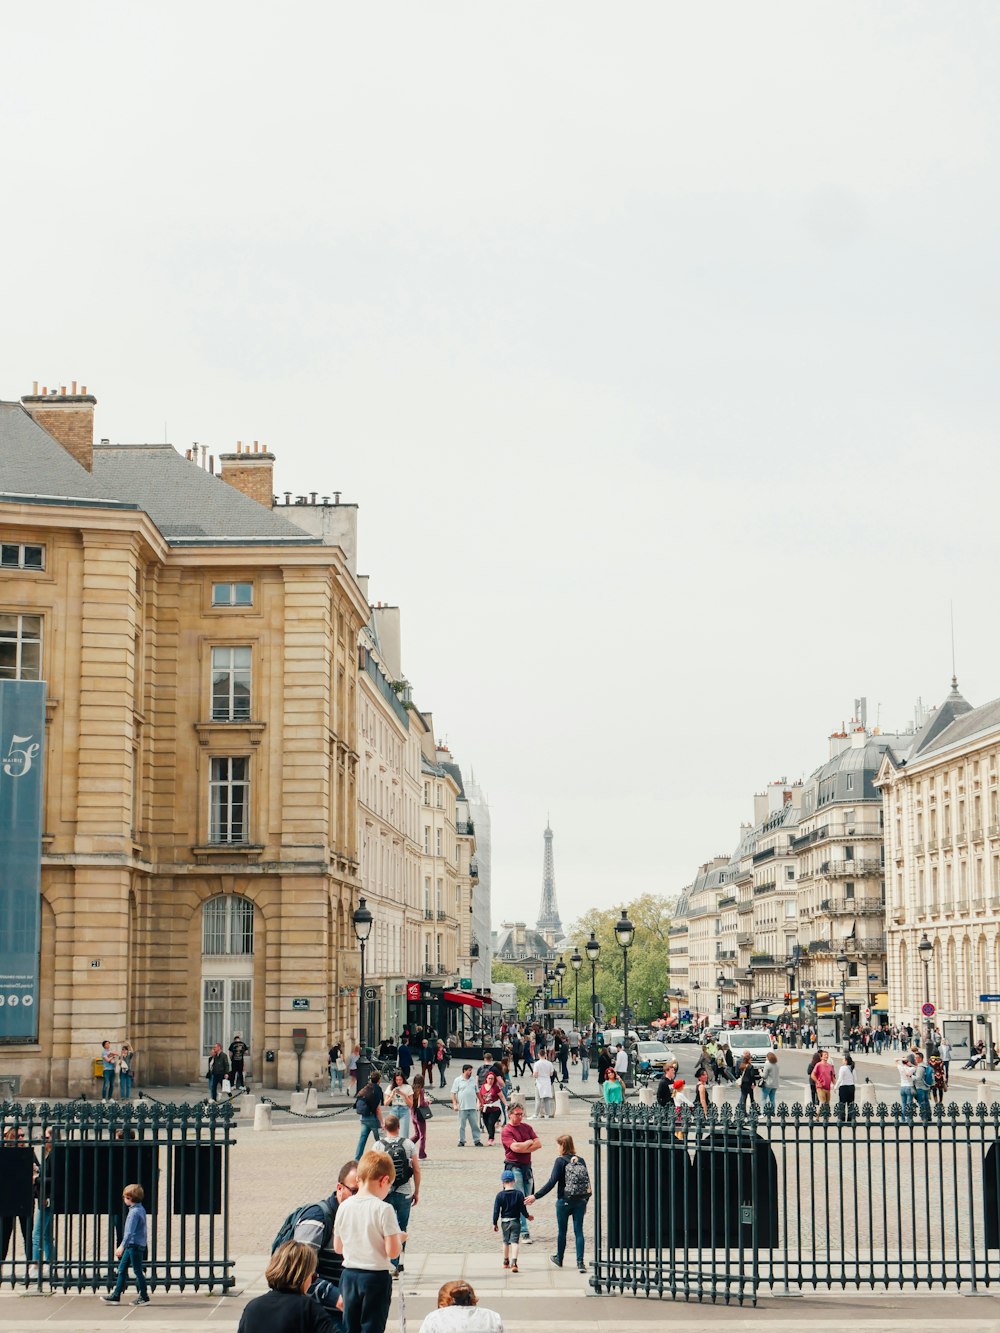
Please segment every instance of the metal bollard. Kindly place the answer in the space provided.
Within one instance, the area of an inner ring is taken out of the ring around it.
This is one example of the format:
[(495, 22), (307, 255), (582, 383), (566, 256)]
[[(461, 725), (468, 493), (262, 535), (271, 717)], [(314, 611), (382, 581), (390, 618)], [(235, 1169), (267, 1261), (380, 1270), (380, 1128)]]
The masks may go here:
[(273, 1109), (271, 1104), (262, 1102), (255, 1107), (254, 1114), (254, 1131), (270, 1131), (272, 1128), (272, 1111)]

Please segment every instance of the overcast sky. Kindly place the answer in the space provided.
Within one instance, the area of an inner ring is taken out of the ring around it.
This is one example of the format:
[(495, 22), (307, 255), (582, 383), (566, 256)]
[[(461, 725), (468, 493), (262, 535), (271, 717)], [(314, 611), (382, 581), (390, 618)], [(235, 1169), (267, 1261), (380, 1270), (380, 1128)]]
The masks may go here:
[(732, 849), (754, 792), (772, 778), (804, 776), (827, 756), (827, 738), (863, 693), (884, 728), (906, 723), (917, 697), (940, 702), (951, 678), (949, 600), (954, 599), (960, 687), (974, 705), (1000, 695), (1000, 621), (996, 615), (1000, 14), (995, 3), (570, 4), (30, 5), (5, 9), (0, 107), (5, 187), (0, 397), (77, 378), (98, 396), (97, 434), (116, 440), (201, 441), (216, 453), (257, 437), (277, 452), (277, 489), (339, 491), (360, 505), (360, 550), (372, 597), (402, 605), (405, 671), (458, 761), (485, 785), (492, 807), (494, 916), (537, 915), (546, 812), (551, 812), (562, 918), (648, 890), (675, 893), (706, 858)]

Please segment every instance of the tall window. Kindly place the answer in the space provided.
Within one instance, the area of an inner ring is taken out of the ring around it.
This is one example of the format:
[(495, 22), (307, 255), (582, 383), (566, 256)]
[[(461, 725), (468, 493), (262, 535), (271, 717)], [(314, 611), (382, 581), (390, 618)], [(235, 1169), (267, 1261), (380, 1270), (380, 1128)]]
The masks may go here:
[(249, 760), (244, 757), (219, 757), (211, 759), (210, 791), (210, 842), (223, 844), (244, 843), (248, 841)]
[(442, 856), (442, 829), (439, 828), (435, 830), (435, 852), (437, 856)]
[(203, 946), (202, 951), (204, 955), (251, 955), (253, 951), (253, 906), (249, 899), (233, 895), (223, 895), (208, 900), (203, 906)]
[(247, 647), (212, 647), (212, 721), (245, 721), (250, 719), (251, 648)]
[(33, 615), (1, 614), (0, 619), (0, 679), (19, 680), (41, 680), (41, 645), (42, 617)]

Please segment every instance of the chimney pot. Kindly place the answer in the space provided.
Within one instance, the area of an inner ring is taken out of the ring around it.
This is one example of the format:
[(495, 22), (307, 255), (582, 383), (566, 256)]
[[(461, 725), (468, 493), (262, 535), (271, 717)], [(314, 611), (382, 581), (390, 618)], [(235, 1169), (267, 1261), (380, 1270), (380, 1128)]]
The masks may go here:
[(313, 491), (310, 495), (310, 501), (312, 505), (315, 505), (317, 500), (317, 493)]
[(236, 450), (237, 454), (242, 454), (242, 441), (238, 440), (236, 444)]
[(210, 474), (214, 475), (215, 465), (215, 456), (210, 454), (209, 459), (209, 470)]
[(341, 492), (334, 492), (334, 502), (336, 505), (340, 505), (340, 500)]
[(86, 385), (81, 385), (81, 394), (83, 395), (87, 395), (87, 389)]
[(289, 505), (291, 500), (291, 492), (286, 491), (284, 494), (284, 501), (285, 505)]
[(66, 396), (66, 386), (60, 386), (60, 392), (61, 396)]
[(45, 396), (48, 394), (48, 390), (46, 386), (43, 386), (42, 391), (42, 395)]
[(77, 393), (77, 382), (72, 380), (72, 394), (75, 396)]
[(32, 390), (33, 396), (38, 396), (38, 381), (34, 381)]
[(258, 441), (254, 439), (253, 446), (253, 452), (255, 453), (259, 452), (259, 448)]

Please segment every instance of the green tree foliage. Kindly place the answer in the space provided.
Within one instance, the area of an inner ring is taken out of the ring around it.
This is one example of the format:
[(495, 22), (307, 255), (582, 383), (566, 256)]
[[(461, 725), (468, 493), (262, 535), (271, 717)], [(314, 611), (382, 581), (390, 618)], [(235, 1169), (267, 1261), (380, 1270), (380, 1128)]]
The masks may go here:
[(534, 997), (536, 988), (535, 984), (528, 982), (523, 970), (511, 964), (494, 960), (492, 964), (492, 982), (513, 982), (517, 989), (517, 1006), (519, 1016), (523, 1018), (531, 1001)]
[[(669, 933), (675, 901), (648, 892), (623, 905), (636, 930), (628, 959), (629, 1004), (635, 1022), (644, 1023), (660, 1015), (665, 1007), (662, 998), (670, 984), (669, 963)], [(586, 956), (585, 945), (593, 931), (601, 946), (596, 972), (596, 992), (605, 1007), (607, 1018), (618, 1014), (620, 1023), (623, 1001), (623, 954), (615, 936), (614, 927), (621, 915), (621, 906), (612, 909), (587, 911), (571, 928), (568, 934), (585, 960), (580, 975), (580, 1010), (589, 1016), (590, 964)], [(563, 983), (571, 988), (566, 993), (572, 995), (572, 969)]]

